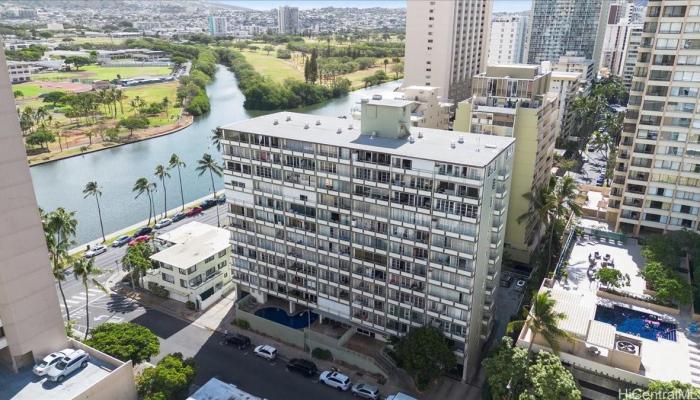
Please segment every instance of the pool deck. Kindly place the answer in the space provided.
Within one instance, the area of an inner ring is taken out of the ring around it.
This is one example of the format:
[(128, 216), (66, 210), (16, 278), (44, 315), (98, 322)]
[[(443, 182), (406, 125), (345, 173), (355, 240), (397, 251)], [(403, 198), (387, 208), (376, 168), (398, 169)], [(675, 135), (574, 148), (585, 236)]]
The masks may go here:
[[(597, 250), (602, 256), (596, 260), (599, 269), (603, 258), (607, 253), (614, 261), (615, 268), (630, 278), (630, 285), (615, 289), (640, 298), (645, 297), (646, 282), (638, 273), (644, 268), (644, 260), (641, 254), (641, 248), (634, 239), (628, 239), (626, 243), (593, 238), (579, 238), (572, 249), (567, 268), (568, 274), (567, 279), (551, 280), (544, 285), (540, 291), (547, 291), (556, 301), (555, 309), (567, 316), (558, 326), (573, 335), (582, 346), (569, 352), (590, 367), (599, 363), (613, 373), (620, 370), (621, 379), (629, 377), (629, 373), (640, 375), (639, 380), (677, 380), (700, 386), (700, 338), (688, 336), (687, 329), (692, 319), (686, 314), (679, 312), (664, 312), (662, 308), (639, 301), (635, 301), (619, 296), (608, 296), (604, 293), (599, 293), (601, 285), (594, 275), (589, 273), (589, 256)], [(614, 307), (618, 306), (657, 316), (661, 320), (677, 325), (676, 341), (660, 338), (653, 340), (610, 329), (606, 323), (595, 322), (595, 311), (598, 306)], [(639, 356), (642, 362), (637, 369), (619, 364), (615, 359), (614, 351), (610, 352), (610, 358), (604, 347), (597, 346), (596, 340), (603, 336), (616, 347), (617, 342), (628, 340), (639, 343)], [(526, 346), (533, 339), (531, 330), (524, 328), (517, 344)], [(605, 352), (605, 356), (587, 357), (585, 349), (595, 346)], [(596, 336), (595, 330), (608, 333)], [(536, 337), (534, 343), (539, 344)]]

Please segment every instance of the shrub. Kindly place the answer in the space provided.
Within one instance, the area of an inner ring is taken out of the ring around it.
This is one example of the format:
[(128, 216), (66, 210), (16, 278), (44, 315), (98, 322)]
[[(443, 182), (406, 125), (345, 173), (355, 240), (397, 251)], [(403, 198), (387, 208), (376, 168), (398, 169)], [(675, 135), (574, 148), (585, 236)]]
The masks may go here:
[(247, 320), (241, 319), (235, 319), (232, 323), (242, 329), (246, 329), (246, 330), (250, 329), (250, 324)]
[(196, 307), (195, 303), (191, 301), (187, 301), (186, 303), (186, 307), (191, 310), (195, 310), (196, 308)]
[(154, 282), (148, 282), (148, 289), (155, 295), (162, 298), (169, 298), (169, 292), (165, 287), (158, 284)]
[(322, 360), (324, 360), (329, 361), (333, 359), (332, 353), (329, 350), (320, 348), (317, 347), (312, 350), (312, 357)]
[(133, 323), (104, 323), (91, 330), (91, 338), (85, 341), (86, 344), (96, 349), (112, 356), (122, 361), (126, 361), (130, 360), (135, 364), (148, 360), (153, 356), (158, 354), (160, 349), (159, 344), (158, 337), (147, 328)]
[(137, 385), (138, 393), (145, 399), (182, 399), (186, 398), (190, 387), (196, 375), (196, 370), (193, 358), (183, 359), (182, 353), (174, 353), (166, 356), (153, 367), (145, 369), (138, 379)]

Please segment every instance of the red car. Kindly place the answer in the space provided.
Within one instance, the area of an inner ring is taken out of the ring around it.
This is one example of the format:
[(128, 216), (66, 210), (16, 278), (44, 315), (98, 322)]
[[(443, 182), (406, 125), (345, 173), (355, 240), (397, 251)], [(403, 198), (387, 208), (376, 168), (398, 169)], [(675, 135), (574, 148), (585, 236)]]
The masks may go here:
[(185, 215), (188, 217), (192, 217), (201, 214), (203, 210), (201, 207), (194, 207), (186, 212)]
[(142, 235), (135, 238), (131, 241), (129, 242), (128, 246), (134, 246), (140, 243), (145, 243), (149, 241), (150, 240), (150, 236), (146, 235)]

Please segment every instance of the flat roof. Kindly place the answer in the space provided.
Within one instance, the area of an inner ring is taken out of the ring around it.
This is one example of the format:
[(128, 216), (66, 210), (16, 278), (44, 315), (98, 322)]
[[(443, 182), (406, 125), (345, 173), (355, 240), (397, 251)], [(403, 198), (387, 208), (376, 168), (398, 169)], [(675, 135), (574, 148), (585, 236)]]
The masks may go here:
[[(460, 132), (427, 128), (408, 127), (414, 140), (412, 144), (407, 137), (398, 139), (379, 137), (372, 138), (368, 135), (362, 135), (359, 124), (333, 117), (309, 115), (284, 111), (224, 125), (220, 128), (255, 134), (266, 135), (281, 138), (368, 151), (377, 151), (405, 157), (480, 167), (485, 167), (503, 151), (515, 142), (514, 138)], [(455, 148), (451, 148), (451, 142), (455, 142)], [(418, 133), (422, 133), (422, 138), (418, 137)], [(349, 125), (353, 125), (353, 129), (349, 129)], [(287, 117), (292, 119), (286, 122)], [(317, 120), (320, 124), (316, 125)]]
[(224, 382), (215, 378), (211, 378), (186, 400), (262, 400), (262, 398), (252, 395), (240, 389), (235, 385)]
[(110, 374), (114, 367), (95, 358), (91, 357), (87, 367), (74, 372), (61, 383), (53, 382), (44, 377), (39, 378), (33, 374), (31, 367), (25, 368), (16, 374), (0, 368), (0, 399), (25, 400), (72, 400)]
[(572, 80), (579, 79), (582, 74), (580, 72), (576, 72), (560, 71), (553, 70), (552, 72), (551, 70), (551, 75), (552, 79), (570, 79)]
[(413, 101), (407, 100), (401, 98), (397, 98), (389, 99), (383, 98), (381, 99), (372, 99), (367, 102), (369, 105), (384, 106), (401, 108), (414, 103)]
[(223, 250), (227, 249), (230, 245), (230, 234), (227, 230), (198, 222), (194, 221), (166, 233), (162, 234), (157, 237), (159, 239), (173, 244), (173, 245), (151, 256), (151, 259), (157, 261), (179, 268), (184, 269), (191, 267), (201, 261)]

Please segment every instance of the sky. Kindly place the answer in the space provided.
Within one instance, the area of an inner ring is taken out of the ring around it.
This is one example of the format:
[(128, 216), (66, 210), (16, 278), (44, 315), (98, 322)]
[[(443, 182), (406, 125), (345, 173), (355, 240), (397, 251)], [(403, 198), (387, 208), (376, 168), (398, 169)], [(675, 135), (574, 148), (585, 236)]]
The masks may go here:
[[(219, 3), (222, 3), (260, 10), (268, 10), (283, 5), (295, 6), (303, 9), (320, 8), (329, 6), (367, 8), (375, 7), (398, 8), (406, 7), (406, 1), (424, 1), (422, 0), (214, 0)], [(531, 0), (494, 0), (493, 12), (513, 12), (530, 10)]]

